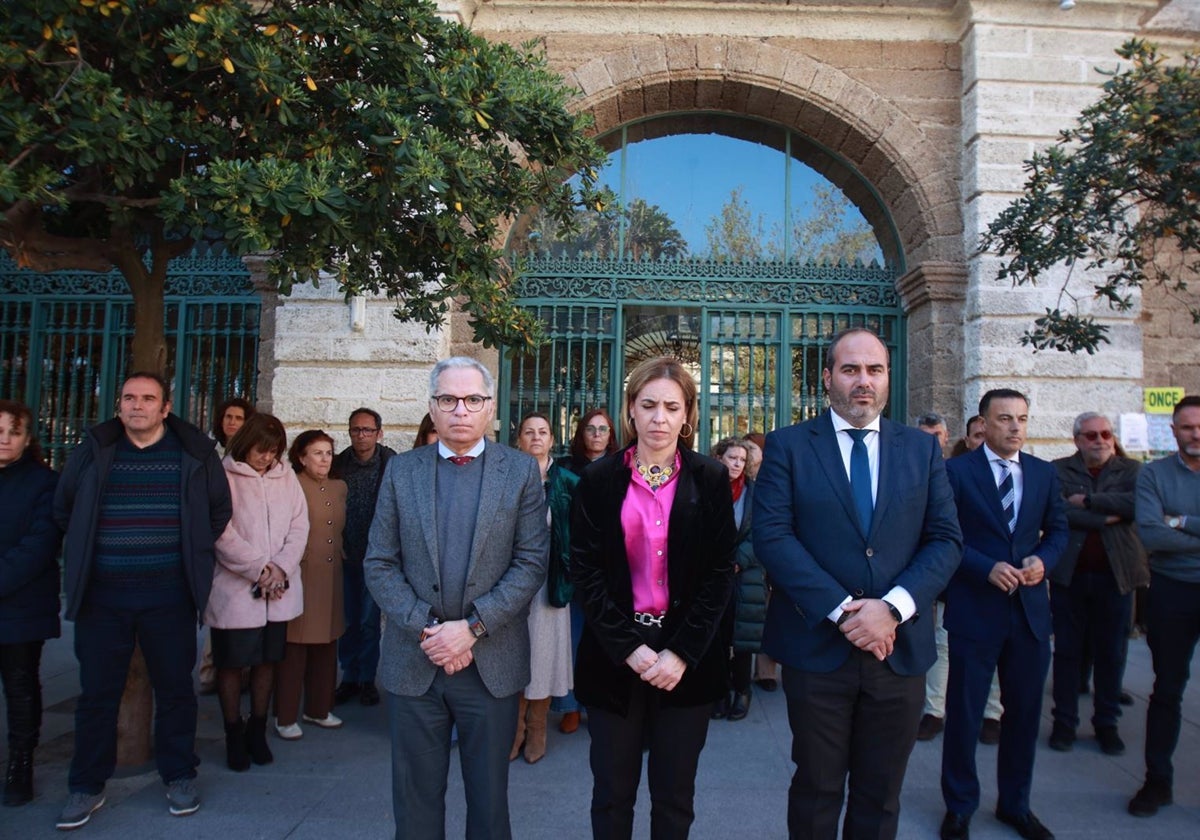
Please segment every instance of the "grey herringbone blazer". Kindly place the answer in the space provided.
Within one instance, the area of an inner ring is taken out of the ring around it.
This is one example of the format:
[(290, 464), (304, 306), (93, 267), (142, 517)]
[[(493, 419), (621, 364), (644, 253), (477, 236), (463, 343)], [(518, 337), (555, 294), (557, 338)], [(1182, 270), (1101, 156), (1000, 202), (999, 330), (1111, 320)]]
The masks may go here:
[[(473, 606), (489, 632), (473, 648), (474, 659), (483, 682), (491, 694), (499, 698), (522, 690), (530, 680), (530, 644), (527, 626), (528, 605), (545, 580), (549, 543), (544, 492), (536, 460), (511, 448), (487, 442), (476, 521), (461, 524), (474, 530), (463, 605), (469, 610)], [(431, 614), (443, 615), (435, 496), (437, 445), (429, 445), (390, 458), (381, 485), (364, 561), (365, 583), (388, 620), (382, 644), (380, 679), (383, 689), (404, 696), (419, 696), (429, 689), (437, 670), (419, 647), (419, 637)]]

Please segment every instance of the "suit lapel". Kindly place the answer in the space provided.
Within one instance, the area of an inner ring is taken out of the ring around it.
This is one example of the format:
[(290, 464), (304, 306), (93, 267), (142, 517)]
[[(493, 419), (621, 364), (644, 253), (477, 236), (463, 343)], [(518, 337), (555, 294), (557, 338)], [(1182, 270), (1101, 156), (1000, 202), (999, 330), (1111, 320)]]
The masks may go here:
[(485, 443), (483, 474), (480, 487), (480, 496), (474, 528), (470, 559), (468, 566), (468, 579), (487, 541), (486, 537), (490, 524), (494, 521), (499, 499), (505, 490), (511, 460), (503, 448), (497, 445)]
[(862, 528), (853, 499), (847, 474), (840, 452), (840, 448), (829, 409), (812, 426), (810, 444), (816, 459), (821, 466), (835, 494), (843, 506), (851, 522), (855, 523), (861, 534)]
[(901, 455), (900, 440), (893, 427), (887, 421), (881, 420), (880, 426), (878, 455), (879, 459), (879, 474), (871, 532), (872, 536), (880, 526), (890, 500), (894, 497), (898, 487), (899, 460)]
[(978, 449), (966, 456), (971, 459), (971, 470), (982, 498), (986, 500), (988, 509), (1001, 528), (1003, 533), (1009, 533), (993, 471), (984, 448), (981, 445)]
[(416, 504), (418, 518), (421, 524), (429, 559), (435, 574), (440, 582), (440, 571), (438, 537), (438, 523), (436, 509), (436, 471), (438, 455), (438, 447), (434, 445), (421, 448), (417, 468), (409, 472), (410, 493)]

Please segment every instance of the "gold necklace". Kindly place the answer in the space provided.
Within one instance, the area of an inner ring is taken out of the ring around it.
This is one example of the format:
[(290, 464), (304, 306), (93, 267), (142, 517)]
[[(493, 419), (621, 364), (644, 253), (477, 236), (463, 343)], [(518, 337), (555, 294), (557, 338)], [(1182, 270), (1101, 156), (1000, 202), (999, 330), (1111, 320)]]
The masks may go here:
[(674, 466), (660, 466), (656, 464), (643, 465), (640, 459), (640, 455), (635, 452), (635, 465), (639, 473), (651, 488), (655, 490), (667, 482), (674, 473)]

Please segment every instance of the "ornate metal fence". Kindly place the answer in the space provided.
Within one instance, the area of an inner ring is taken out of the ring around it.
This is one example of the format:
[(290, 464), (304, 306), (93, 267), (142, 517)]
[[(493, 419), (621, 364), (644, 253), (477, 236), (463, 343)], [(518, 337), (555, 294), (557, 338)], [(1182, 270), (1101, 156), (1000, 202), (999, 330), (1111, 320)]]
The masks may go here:
[[(133, 333), (133, 303), (124, 280), (118, 273), (60, 272), (41, 274), (19, 269), (5, 256), (0, 255), (0, 394), (29, 404), (37, 417), (40, 438), (52, 464), (58, 466), (90, 425), (113, 415), (121, 376), (128, 372), (129, 349)], [(249, 273), (240, 260), (217, 248), (198, 250), (173, 261), (167, 283), (165, 328), (168, 348), (168, 374), (173, 380), (173, 411), (206, 429), (217, 404), (230, 396), (245, 396), (253, 401), (256, 385), (260, 303), (249, 283)]]
[(521, 415), (539, 410), (551, 417), (560, 451), (569, 440), (578, 417), (589, 408), (605, 405), (616, 418), (625, 374), (643, 358), (666, 354), (681, 359), (695, 375), (701, 393), (698, 447), (704, 450), (721, 437), (767, 430), (813, 417), (825, 406), (821, 356), (832, 334), (852, 326), (865, 326), (879, 333), (890, 349), (893, 366), (889, 415), (905, 417), (904, 320), (892, 269), (874, 264), (831, 265), (790, 262), (733, 263), (691, 259), (652, 261), (596, 259), (585, 257), (526, 257), (517, 290), (522, 302), (541, 318), (550, 341), (533, 356), (512, 355), (501, 370), (500, 436), (512, 438)]

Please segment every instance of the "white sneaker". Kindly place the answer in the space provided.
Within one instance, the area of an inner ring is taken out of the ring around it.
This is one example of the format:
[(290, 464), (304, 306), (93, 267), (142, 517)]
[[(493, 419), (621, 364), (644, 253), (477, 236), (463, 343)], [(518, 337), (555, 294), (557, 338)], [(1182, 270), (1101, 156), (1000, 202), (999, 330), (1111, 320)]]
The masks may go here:
[(327, 713), (326, 717), (319, 719), (306, 715), (302, 715), (302, 719), (307, 723), (311, 723), (325, 729), (335, 729), (343, 727), (343, 721), (332, 713)]
[(278, 735), (281, 739), (288, 740), (299, 740), (303, 735), (303, 731), (297, 722), (290, 725), (284, 726), (280, 725), (278, 719), (275, 720), (275, 728)]

